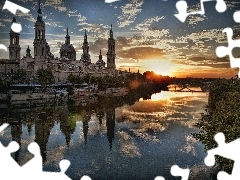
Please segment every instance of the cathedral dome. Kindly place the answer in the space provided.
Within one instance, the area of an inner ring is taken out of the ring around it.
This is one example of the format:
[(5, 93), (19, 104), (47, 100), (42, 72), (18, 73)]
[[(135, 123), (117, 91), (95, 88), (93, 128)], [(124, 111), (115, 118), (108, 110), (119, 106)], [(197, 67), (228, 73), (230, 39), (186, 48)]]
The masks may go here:
[(60, 49), (60, 53), (67, 52), (71, 52), (75, 51), (75, 49), (72, 44), (66, 44), (66, 43), (62, 45)]
[(60, 51), (60, 57), (61, 59), (76, 60), (76, 53), (75, 49), (71, 43), (70, 45), (70, 36), (68, 34), (68, 27), (67, 29), (67, 34), (65, 38), (66, 40), (65, 39), (65, 44), (62, 45)]
[(101, 51), (100, 49), (99, 59), (96, 63), (96, 65), (105, 66), (105, 62), (102, 60), (102, 56)]

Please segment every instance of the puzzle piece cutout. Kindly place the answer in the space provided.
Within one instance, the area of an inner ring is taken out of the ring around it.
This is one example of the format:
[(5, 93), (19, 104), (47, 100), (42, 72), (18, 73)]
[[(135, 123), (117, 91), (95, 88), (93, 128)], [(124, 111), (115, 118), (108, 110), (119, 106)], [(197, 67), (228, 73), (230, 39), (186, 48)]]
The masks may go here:
[[(4, 177), (8, 177), (7, 176), (9, 173), (9, 169), (11, 169), (16, 170), (16, 174), (17, 173), (19, 173), (19, 166), (17, 162), (11, 157), (11, 153), (12, 153), (16, 152), (19, 148), (19, 144), (17, 142), (13, 141), (6, 147), (4, 147), (0, 141), (0, 174), (1, 180), (3, 176)], [(4, 131), (4, 129), (8, 127), (8, 124), (4, 124), (0, 126), (0, 132)], [(13, 172), (10, 176), (14, 174)], [(5, 163), (2, 163), (3, 162)]]
[(0, 44), (0, 49), (2, 49), (6, 51), (7, 51), (7, 47), (3, 44)]
[[(30, 143), (28, 147), (29, 152), (33, 154), (35, 156), (34, 157), (21, 167), (11, 156), (11, 152), (12, 153), (16, 152), (19, 148), (19, 144), (17, 142), (13, 141), (6, 147), (4, 147), (0, 141), (0, 178), (3, 179), (18, 179), (27, 180), (38, 179), (46, 179), (53, 180), (51, 179), (66, 180), (70, 180), (70, 179), (65, 173), (69, 166), (70, 166), (70, 162), (67, 160), (62, 160), (59, 164), (61, 172), (43, 172), (42, 167), (42, 159), (39, 145), (35, 142)], [(2, 132), (8, 125), (9, 124), (4, 124), (0, 126), (0, 132)], [(90, 177), (85, 175), (80, 179), (83, 180), (91, 180), (91, 178)]]
[(6, 123), (5, 123), (1, 125), (0, 128), (0, 132), (4, 131), (4, 129), (5, 129), (10, 125)]
[[(21, 6), (18, 5), (7, 0), (6, 0), (4, 5), (2, 9), (2, 10), (6, 10), (5, 9), (9, 11), (13, 14), (15, 15), (17, 11), (18, 10), (19, 10), (24, 13), (26, 13), (30, 12), (30, 10)], [(13, 22), (11, 26), (11, 28), (14, 32), (19, 33), (22, 31), (22, 27), (21, 24), (14, 22)], [(6, 51), (7, 51), (7, 47), (3, 44), (0, 44), (0, 50), (2, 49)]]
[(234, 13), (233, 17), (236, 23), (240, 23), (240, 11), (238, 11)]
[[(240, 40), (233, 40), (232, 38), (233, 34), (233, 30), (230, 28), (226, 28), (222, 31), (225, 32), (227, 35), (228, 43), (228, 47), (220, 46), (216, 48), (216, 55), (220, 58), (224, 57), (228, 55), (230, 60), (230, 64), (231, 68), (238, 68), (236, 67), (240, 68), (240, 58), (235, 58), (232, 53), (232, 50), (237, 47), (240, 47)], [(240, 72), (239, 70), (238, 77), (240, 77)]]
[[(204, 3), (205, 2), (210, 1), (214, 1), (212, 0), (201, 0), (201, 10), (197, 12), (195, 12), (187, 13), (187, 8), (188, 6), (186, 2), (187, 1), (181, 0), (176, 3), (176, 7), (178, 11), (178, 14), (175, 14), (175, 17), (179, 19), (180, 21), (184, 23), (185, 22), (187, 17), (190, 15), (200, 14), (201, 15), (205, 14)], [(222, 12), (226, 11), (227, 7), (225, 2), (223, 1), (225, 0), (216, 0), (217, 2), (216, 1), (216, 5), (215, 7), (217, 11), (221, 13)]]
[[(13, 14), (15, 15), (17, 11), (18, 10), (19, 10), (24, 13), (26, 13), (30, 12), (30, 10), (21, 6), (18, 5), (7, 0), (6, 0), (4, 6), (3, 5), (3, 10), (7, 9), (9, 11)], [(14, 21), (11, 27), (11, 28), (14, 32), (19, 33), (22, 31), (22, 27), (21, 24), (15, 22)]]
[(105, 3), (112, 3), (120, 0), (105, 0)]
[(240, 176), (240, 170), (239, 172), (240, 166), (240, 158), (239, 154), (240, 144), (240, 139), (237, 139), (229, 143), (225, 143), (225, 137), (223, 133), (217, 133), (214, 138), (217, 143), (218, 143), (218, 147), (210, 150), (206, 153), (208, 154), (204, 161), (207, 166), (213, 166), (215, 163), (215, 155), (218, 155), (234, 161), (233, 170), (232, 169), (232, 174), (230, 175), (225, 172), (222, 171), (218, 173), (218, 177), (217, 175), (218, 180), (238, 180)]
[[(180, 176), (183, 178), (180, 180), (188, 180), (190, 172), (190, 170), (188, 169), (183, 169), (176, 165), (174, 165), (172, 166), (170, 171), (173, 176)], [(165, 180), (165, 178), (161, 176), (157, 176), (154, 180)]]

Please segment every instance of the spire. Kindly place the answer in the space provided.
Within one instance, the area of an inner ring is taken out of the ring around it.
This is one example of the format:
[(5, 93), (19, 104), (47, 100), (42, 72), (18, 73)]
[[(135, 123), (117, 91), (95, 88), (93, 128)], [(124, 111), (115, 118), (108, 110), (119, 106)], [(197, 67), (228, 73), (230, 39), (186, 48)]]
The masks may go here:
[(40, 5), (40, 0), (38, 0), (39, 8), (37, 12), (38, 12), (38, 13), (37, 21), (40, 22), (44, 22), (42, 21), (42, 17), (41, 14), (42, 16), (42, 11)]
[(39, 8), (37, 12), (39, 12), (37, 13), (41, 15), (42, 13), (40, 5), (40, 0), (38, 0)]
[(87, 37), (86, 28), (85, 30), (84, 43), (88, 43), (87, 41)]
[(112, 23), (111, 25), (110, 34), (110, 38), (113, 39), (113, 34), (112, 27)]
[(102, 56), (101, 51), (100, 49), (99, 60), (102, 60)]
[(70, 37), (68, 31), (68, 26), (66, 32), (67, 30), (67, 34), (65, 38), (65, 43), (70, 44)]

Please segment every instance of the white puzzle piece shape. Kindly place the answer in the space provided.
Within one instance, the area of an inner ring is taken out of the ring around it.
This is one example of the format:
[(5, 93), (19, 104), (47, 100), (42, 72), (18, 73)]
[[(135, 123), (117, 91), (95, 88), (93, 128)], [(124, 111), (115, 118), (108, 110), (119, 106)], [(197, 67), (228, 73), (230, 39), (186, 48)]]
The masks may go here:
[[(178, 14), (175, 14), (175, 17), (179, 19), (180, 21), (184, 23), (185, 22), (187, 17), (190, 15), (194, 15), (198, 14), (202, 15), (205, 14), (204, 3), (205, 2), (210, 1), (214, 1), (212, 0), (201, 0), (201, 10), (197, 12), (193, 12), (189, 13), (188, 14), (187, 9), (188, 6), (186, 2), (187, 1), (181, 0), (176, 3), (176, 7), (178, 11)], [(216, 1), (216, 5), (215, 7), (217, 11), (221, 13), (225, 11), (226, 11), (227, 7), (225, 2), (223, 1), (225, 0), (216, 0), (217, 2)]]
[(218, 143), (218, 147), (210, 150), (208, 150), (207, 154), (208, 154), (204, 161), (207, 166), (213, 166), (215, 163), (215, 155), (217, 155), (234, 161), (233, 170), (232, 169), (232, 174), (230, 175), (225, 172), (222, 172), (222, 171), (218, 173), (218, 180), (238, 180), (240, 176), (240, 170), (239, 172), (240, 166), (240, 158), (239, 154), (240, 146), (240, 139), (237, 139), (229, 143), (225, 143), (225, 137), (223, 133), (217, 133), (214, 138), (216, 139), (214, 140)]

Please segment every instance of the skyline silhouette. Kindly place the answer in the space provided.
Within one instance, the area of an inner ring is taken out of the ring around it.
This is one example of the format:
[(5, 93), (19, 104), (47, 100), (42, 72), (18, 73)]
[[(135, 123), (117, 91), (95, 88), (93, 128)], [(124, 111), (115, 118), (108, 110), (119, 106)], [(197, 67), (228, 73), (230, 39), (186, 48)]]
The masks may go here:
[[(111, 3), (106, 3), (103, 1), (92, 0), (87, 2), (83, 1), (45, 1), (41, 0), (43, 19), (46, 24), (46, 38), (55, 57), (59, 57), (59, 49), (64, 42), (67, 28), (68, 27), (72, 43), (76, 50), (76, 56), (79, 60), (82, 52), (81, 46), (84, 40), (84, 30), (88, 30), (89, 52), (93, 62), (97, 61), (100, 48), (102, 51), (103, 59), (105, 59), (107, 50), (107, 38), (109, 34), (110, 23), (114, 29), (114, 37), (116, 40), (116, 61), (117, 69), (126, 70), (130, 68), (134, 73), (139, 69), (141, 73), (148, 70), (164, 75), (183, 77), (232, 77), (237, 74), (237, 70), (230, 68), (228, 57), (218, 58), (215, 54), (216, 47), (220, 45), (227, 45), (226, 35), (221, 30), (226, 27), (231, 27), (234, 31), (234, 37), (238, 37), (238, 24), (234, 22), (232, 15), (238, 8), (240, 2), (236, 1), (227, 1), (227, 11), (223, 13), (218, 13), (215, 9), (215, 1), (204, 3), (206, 13), (203, 15), (193, 15), (187, 18), (186, 23), (181, 23), (174, 15), (178, 11), (175, 7), (177, 0), (171, 1), (160, 1), (154, 0), (146, 2), (142, 0), (124, 0)], [(34, 32), (33, 25), (36, 20), (37, 10), (37, 1), (33, 1), (13, 0), (12, 2), (20, 5), (31, 10), (27, 15), (19, 12), (15, 16), (18, 22), (21, 22), (23, 29), (20, 36), (21, 52), (21, 57), (26, 52), (22, 51), (29, 45), (33, 51), (32, 42), (34, 38)], [(4, 9), (0, 14), (2, 18), (0, 24), (0, 42), (9, 46), (9, 32), (13, 15)], [(200, 7), (200, 1), (196, 0), (187, 3), (189, 6), (188, 11), (197, 11)], [(9, 54), (1, 50), (0, 58), (7, 58)], [(239, 55), (239, 50), (236, 50), (235, 54)], [(3, 3), (0, 6), (2, 9)]]

